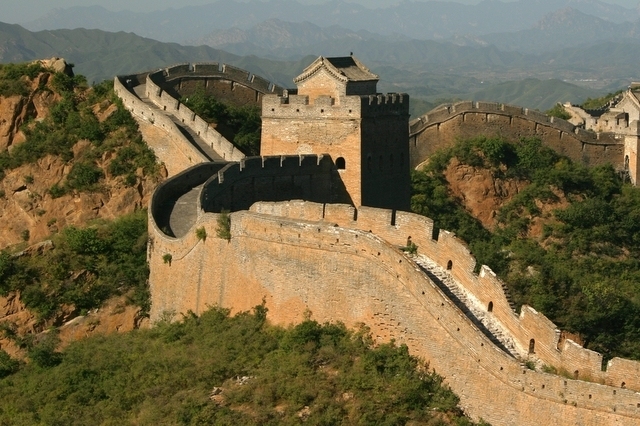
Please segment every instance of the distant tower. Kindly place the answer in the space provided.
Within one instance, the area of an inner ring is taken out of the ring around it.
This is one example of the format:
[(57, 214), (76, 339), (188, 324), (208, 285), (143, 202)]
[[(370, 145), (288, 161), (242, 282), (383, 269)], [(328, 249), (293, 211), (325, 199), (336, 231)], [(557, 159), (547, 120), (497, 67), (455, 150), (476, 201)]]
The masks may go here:
[(368, 206), (408, 210), (410, 197), (409, 136), (409, 96), (405, 94), (378, 94), (376, 89), (379, 78), (354, 57), (350, 56), (334, 58), (319, 57), (294, 80), (297, 86), (297, 94), (269, 95), (263, 97), (261, 155), (308, 154), (329, 154), (355, 206)]

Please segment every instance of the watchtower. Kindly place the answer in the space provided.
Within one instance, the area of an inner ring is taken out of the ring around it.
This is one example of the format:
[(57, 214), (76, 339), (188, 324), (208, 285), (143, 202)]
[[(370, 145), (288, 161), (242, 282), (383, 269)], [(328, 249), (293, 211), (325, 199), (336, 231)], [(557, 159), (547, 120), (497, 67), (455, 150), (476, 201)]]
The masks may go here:
[(384, 95), (377, 93), (378, 76), (374, 74), (353, 56), (332, 58), (319, 57), (293, 80), (298, 89), (282, 95), (267, 95), (263, 97), (261, 155), (312, 154), (329, 154), (355, 206), (368, 206), (408, 210), (410, 198), (409, 134), (409, 95), (393, 93)]

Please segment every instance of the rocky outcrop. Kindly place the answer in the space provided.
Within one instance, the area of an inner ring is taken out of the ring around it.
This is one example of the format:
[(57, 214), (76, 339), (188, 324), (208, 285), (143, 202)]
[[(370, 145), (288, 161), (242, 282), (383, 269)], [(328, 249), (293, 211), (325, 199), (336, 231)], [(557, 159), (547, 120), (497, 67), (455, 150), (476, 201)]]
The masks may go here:
[(0, 97), (0, 151), (3, 151), (25, 140), (25, 135), (20, 129), (28, 120), (40, 120), (44, 118), (48, 115), (50, 107), (61, 98), (51, 91), (37, 90), (38, 88), (46, 85), (51, 75), (48, 73), (42, 73), (32, 81), (29, 81), (30, 93), (28, 96), (23, 96), (17, 95), (9, 97)]
[(499, 210), (526, 186), (528, 182), (520, 180), (496, 178), (490, 169), (478, 168), (460, 163), (457, 159), (453, 158), (444, 173), (453, 195), (462, 202), (466, 209), (488, 229), (492, 229), (496, 223), (496, 217)]
[[(0, 183), (0, 192), (5, 194), (0, 200), (0, 219), (3, 224), (0, 234), (0, 249), (24, 241), (39, 241), (68, 225), (81, 225), (98, 218), (112, 219), (147, 206), (152, 192), (156, 185), (155, 179), (147, 178), (140, 169), (137, 174), (138, 183), (130, 188), (119, 179), (107, 176), (99, 192), (76, 192), (54, 199), (48, 192), (53, 185), (62, 182), (73, 166), (54, 156), (47, 156), (33, 164), (28, 164), (10, 171)], [(99, 163), (104, 169), (110, 160), (106, 154)]]

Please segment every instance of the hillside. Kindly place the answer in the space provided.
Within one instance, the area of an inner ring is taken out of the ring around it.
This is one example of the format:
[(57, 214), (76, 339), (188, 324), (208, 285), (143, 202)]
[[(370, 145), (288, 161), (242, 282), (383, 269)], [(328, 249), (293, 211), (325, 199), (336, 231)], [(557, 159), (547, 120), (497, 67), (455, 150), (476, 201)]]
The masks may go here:
[[(610, 45), (568, 50), (542, 56), (500, 51), (494, 47), (466, 47), (442, 42), (381, 38), (363, 34), (361, 40), (351, 37), (334, 39), (329, 42), (306, 46), (292, 56), (293, 60), (273, 60), (250, 56), (239, 56), (205, 46), (183, 46), (142, 38), (130, 33), (112, 33), (86, 29), (46, 31), (32, 33), (19, 26), (0, 23), (0, 61), (22, 61), (62, 55), (75, 65), (75, 70), (88, 78), (90, 82), (98, 82), (118, 75), (139, 72), (184, 62), (215, 61), (240, 67), (285, 87), (291, 86), (293, 77), (298, 75), (310, 61), (309, 56), (300, 56), (314, 51), (325, 56), (340, 56), (352, 51), (361, 59), (371, 64), (371, 70), (381, 76), (380, 91), (405, 91), (417, 100), (411, 114), (420, 115), (445, 100), (480, 98), (474, 92), (508, 80), (515, 82), (534, 76), (541, 79), (556, 78), (585, 85), (584, 79), (598, 90), (589, 90), (567, 84), (561, 92), (554, 94), (553, 88), (537, 96), (504, 100), (513, 104), (518, 100), (525, 107), (544, 110), (559, 102), (570, 101), (579, 105), (586, 97), (595, 97), (627, 85), (635, 76), (634, 50), (640, 48), (617, 43)], [(289, 34), (284, 33), (283, 37), (296, 40), (300, 38), (297, 33)], [(260, 48), (260, 55), (272, 54)], [(283, 28), (278, 26), (273, 31), (280, 32)], [(423, 108), (415, 108), (422, 103)]]
[(68, 425), (125, 424), (220, 424), (224, 425), (257, 424), (269, 425), (318, 424), (428, 424), (470, 426), (474, 425), (457, 406), (459, 400), (423, 362), (409, 355), (406, 346), (385, 344), (374, 347), (366, 329), (350, 332), (341, 324), (320, 324), (309, 320), (285, 330), (268, 324), (268, 313), (263, 306), (257, 306), (253, 313), (242, 313), (230, 319), (227, 311), (214, 308), (198, 317), (188, 315), (181, 323), (160, 323), (150, 330), (142, 330), (120, 335), (92, 338), (75, 343), (60, 353), (43, 347), (34, 362), (22, 367), (5, 359), (0, 351), (0, 422), (21, 425), (62, 423)]
[(0, 337), (0, 347), (14, 355), (24, 356), (35, 333), (75, 320), (61, 334), (65, 342), (96, 332), (110, 332), (135, 328), (140, 324), (148, 297), (146, 286), (146, 215), (143, 211), (155, 186), (163, 177), (164, 171), (141, 138), (135, 122), (115, 96), (109, 83), (88, 88), (83, 76), (74, 76), (62, 59), (26, 64), (9, 64), (0, 66), (0, 117), (3, 124), (0, 135), (0, 215), (3, 225), (0, 235), (0, 317), (3, 333)]

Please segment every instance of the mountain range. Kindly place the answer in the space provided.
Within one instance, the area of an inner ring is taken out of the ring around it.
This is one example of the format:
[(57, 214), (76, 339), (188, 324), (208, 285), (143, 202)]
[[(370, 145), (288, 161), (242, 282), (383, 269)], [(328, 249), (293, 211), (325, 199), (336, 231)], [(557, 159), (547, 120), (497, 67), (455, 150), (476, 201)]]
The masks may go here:
[(215, 30), (235, 28), (248, 29), (266, 20), (275, 19), (292, 22), (309, 22), (324, 28), (336, 25), (354, 31), (364, 30), (386, 35), (401, 34), (407, 37), (421, 39), (444, 39), (459, 35), (475, 36), (493, 33), (512, 32), (529, 29), (551, 12), (569, 7), (613, 23), (618, 23), (637, 20), (640, 16), (639, 11), (594, 0), (520, 0), (507, 3), (495, 0), (484, 0), (475, 5), (470, 5), (432, 0), (420, 2), (407, 0), (386, 8), (371, 8), (341, 0), (333, 0), (319, 4), (302, 4), (294, 0), (273, 0), (248, 3), (237, 0), (219, 0), (209, 4), (146, 12), (113, 12), (97, 6), (55, 9), (36, 20), (22, 24), (25, 28), (34, 31), (69, 28), (100, 29), (111, 32), (126, 31), (161, 41), (183, 43), (188, 40), (198, 39)]
[(570, 101), (576, 103), (625, 87), (638, 76), (637, 59), (640, 55), (640, 22), (637, 11), (592, 0), (523, 0), (507, 3), (495, 0), (485, 0), (474, 6), (442, 1), (402, 2), (390, 7), (374, 9), (338, 0), (322, 4), (304, 5), (292, 0), (272, 0), (248, 4), (233, 0), (198, 6), (143, 13), (111, 12), (98, 6), (57, 9), (28, 25), (32, 32), (18, 25), (0, 24), (0, 62), (17, 62), (60, 55), (76, 65), (76, 72), (85, 75), (89, 82), (98, 82), (116, 75), (138, 72), (184, 62), (214, 61), (235, 65), (286, 87), (317, 56), (345, 56), (353, 53), (380, 76), (379, 91), (408, 92), (412, 97), (412, 115), (422, 113), (439, 103), (459, 99), (498, 101), (544, 110), (559, 102)]

